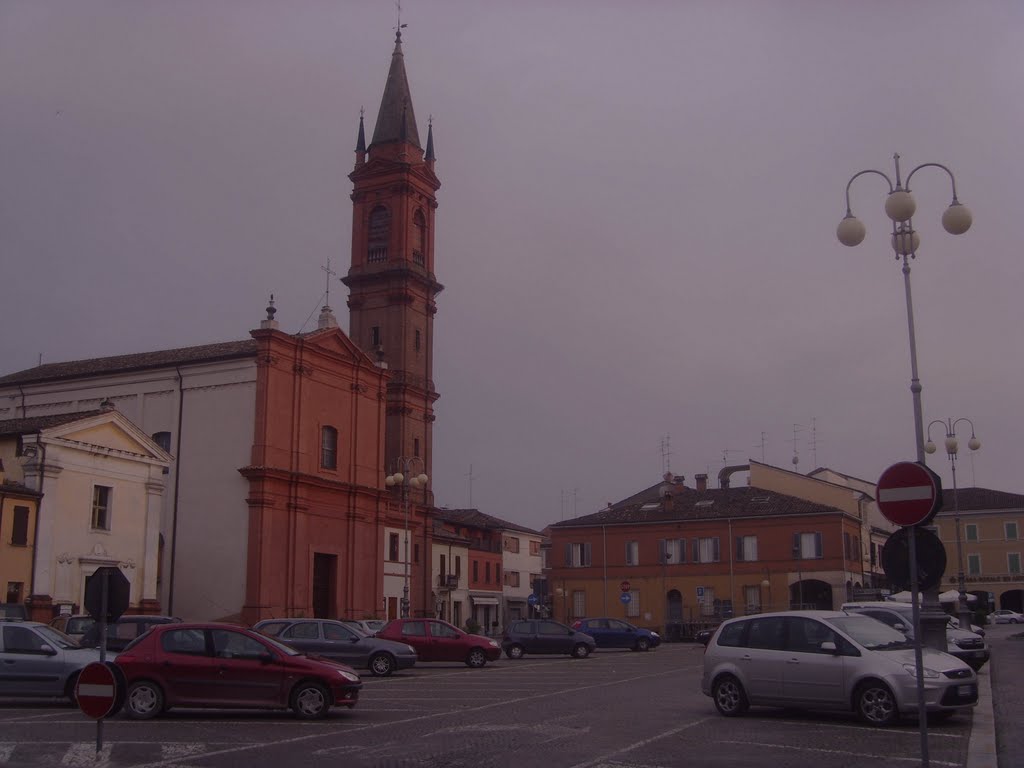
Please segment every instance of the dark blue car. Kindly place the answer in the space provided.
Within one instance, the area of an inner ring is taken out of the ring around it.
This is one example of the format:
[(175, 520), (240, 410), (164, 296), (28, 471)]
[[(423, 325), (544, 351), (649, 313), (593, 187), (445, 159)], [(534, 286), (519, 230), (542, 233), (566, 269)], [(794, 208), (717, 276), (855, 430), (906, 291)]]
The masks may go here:
[(598, 648), (626, 648), (636, 651), (646, 651), (659, 645), (661, 641), (660, 635), (653, 631), (637, 627), (623, 620), (614, 618), (591, 618), (575, 621), (573, 628), (592, 636)]

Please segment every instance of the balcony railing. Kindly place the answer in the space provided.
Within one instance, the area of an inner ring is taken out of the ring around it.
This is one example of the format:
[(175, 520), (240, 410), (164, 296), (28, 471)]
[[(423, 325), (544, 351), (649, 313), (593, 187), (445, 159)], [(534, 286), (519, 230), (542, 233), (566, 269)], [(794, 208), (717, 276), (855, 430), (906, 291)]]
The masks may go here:
[(437, 587), (444, 589), (454, 589), (458, 588), (459, 576), (451, 574), (446, 575), (442, 574), (437, 576)]

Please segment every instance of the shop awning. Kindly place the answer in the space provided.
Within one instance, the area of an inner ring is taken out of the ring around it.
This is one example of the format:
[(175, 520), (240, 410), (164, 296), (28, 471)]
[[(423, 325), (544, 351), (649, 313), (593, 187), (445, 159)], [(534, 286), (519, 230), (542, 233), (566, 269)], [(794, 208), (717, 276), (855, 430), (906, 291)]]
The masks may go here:
[(499, 605), (499, 598), (492, 596), (483, 596), (471, 595), (470, 598), (475, 605)]

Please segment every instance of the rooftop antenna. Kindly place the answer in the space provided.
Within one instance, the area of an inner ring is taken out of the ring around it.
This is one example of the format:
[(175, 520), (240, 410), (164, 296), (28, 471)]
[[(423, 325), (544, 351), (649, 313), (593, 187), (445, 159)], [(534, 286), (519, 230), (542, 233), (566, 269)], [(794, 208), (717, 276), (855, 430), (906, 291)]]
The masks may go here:
[(798, 472), (799, 460), (799, 456), (797, 447), (798, 443), (798, 432), (807, 429), (803, 426), (795, 423), (793, 425), (793, 436), (790, 441), (793, 446), (793, 456), (791, 460), (795, 472)]
[(671, 451), (670, 442), (670, 435), (666, 434), (664, 438), (662, 438), (661, 443), (662, 467), (662, 474), (664, 474), (671, 471), (670, 466)]
[(466, 476), (468, 479), (468, 508), (472, 509), (472, 500), (473, 480), (477, 478), (473, 473), (473, 466), (471, 463), (469, 466), (469, 471)]
[(722, 460), (723, 468), (728, 465), (729, 457), (730, 454), (738, 454), (742, 455), (745, 452), (741, 450), (727, 449), (722, 449)]
[(811, 436), (810, 445), (812, 457), (812, 461), (815, 469), (819, 466), (817, 456), (816, 417), (811, 417)]
[(761, 455), (761, 464), (766, 462), (765, 454), (767, 438), (767, 434), (765, 431), (761, 431), (760, 443), (753, 446), (754, 448), (760, 447)]

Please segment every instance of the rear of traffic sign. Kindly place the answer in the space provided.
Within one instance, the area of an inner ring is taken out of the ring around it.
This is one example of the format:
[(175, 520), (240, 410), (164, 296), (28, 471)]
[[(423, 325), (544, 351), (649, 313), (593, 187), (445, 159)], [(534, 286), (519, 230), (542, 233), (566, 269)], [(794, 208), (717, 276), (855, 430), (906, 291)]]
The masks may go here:
[(120, 670), (111, 663), (93, 662), (82, 669), (77, 682), (75, 692), (80, 709), (88, 717), (99, 720), (116, 713), (123, 703), (124, 689), (124, 678)]

